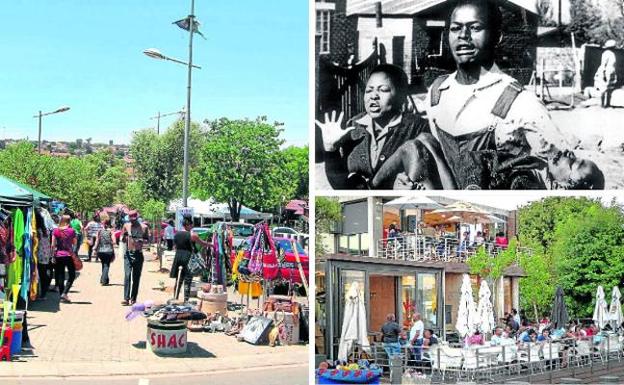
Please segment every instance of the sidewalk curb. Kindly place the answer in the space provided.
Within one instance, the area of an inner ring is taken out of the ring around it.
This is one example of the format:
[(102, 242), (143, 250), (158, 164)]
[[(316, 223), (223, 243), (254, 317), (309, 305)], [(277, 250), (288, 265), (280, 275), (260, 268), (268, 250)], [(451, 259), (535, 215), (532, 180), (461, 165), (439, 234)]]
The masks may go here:
[(299, 356), (290, 354), (287, 360), (282, 357), (276, 357), (272, 360), (265, 355), (261, 356), (252, 355), (236, 359), (228, 358), (194, 358), (177, 359), (173, 357), (163, 358), (163, 362), (103, 362), (61, 362), (57, 363), (45, 362), (14, 362), (0, 365), (0, 379), (55, 377), (64, 378), (82, 377), (127, 376), (152, 376), (176, 374), (181, 375), (187, 374), (191, 375), (250, 370), (265, 368), (292, 367), (307, 366), (307, 360), (303, 362)]

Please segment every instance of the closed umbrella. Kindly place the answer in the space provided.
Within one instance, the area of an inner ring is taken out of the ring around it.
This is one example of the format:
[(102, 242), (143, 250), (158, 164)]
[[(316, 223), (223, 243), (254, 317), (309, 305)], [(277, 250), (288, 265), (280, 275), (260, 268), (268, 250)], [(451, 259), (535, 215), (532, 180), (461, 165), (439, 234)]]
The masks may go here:
[(563, 291), (561, 287), (557, 287), (551, 315), (551, 322), (554, 328), (558, 329), (562, 327), (566, 327), (569, 321), (569, 317), (566, 306), (564, 300), (564, 295)]
[(491, 292), (487, 283), (485, 280), (481, 280), (481, 285), (479, 291), (479, 300), (477, 308), (478, 328), (483, 334), (489, 333), (496, 327), (493, 310), (493, 306), (491, 300)]
[(339, 346), (338, 359), (346, 362), (349, 352), (355, 343), (358, 343), (366, 352), (370, 352), (370, 347), (367, 334), (368, 332), (366, 321), (367, 319), (363, 295), (360, 289), (357, 280), (351, 284), (346, 296), (342, 329)]
[(624, 320), (624, 317), (622, 312), (621, 303), (621, 294), (619, 288), (615, 286), (612, 291), (612, 297), (611, 302), (609, 308), (609, 321), (614, 331), (618, 329)]
[(477, 313), (473, 295), (471, 283), (468, 274), (464, 274), (461, 288), (460, 301), (458, 310), (457, 321), (455, 326), (460, 335), (464, 337), (473, 333), (478, 322), (477, 317)]
[(602, 286), (598, 286), (596, 297), (596, 303), (592, 319), (600, 329), (604, 328), (607, 323), (607, 304), (605, 298), (605, 294)]

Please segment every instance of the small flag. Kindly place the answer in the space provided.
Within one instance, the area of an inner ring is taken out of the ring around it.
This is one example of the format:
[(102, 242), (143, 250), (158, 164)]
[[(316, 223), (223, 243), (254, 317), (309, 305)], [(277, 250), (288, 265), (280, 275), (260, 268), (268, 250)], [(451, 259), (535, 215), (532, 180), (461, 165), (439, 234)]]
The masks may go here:
[[(175, 24), (180, 28), (189, 31), (189, 27), (190, 23), (189, 21), (190, 17), (186, 17), (188, 18), (183, 19), (173, 22), (173, 24)], [(193, 31), (194, 32), (201, 36), (202, 38), (206, 39), (205, 37), (199, 30), (200, 23), (196, 20), (194, 20), (194, 24)]]

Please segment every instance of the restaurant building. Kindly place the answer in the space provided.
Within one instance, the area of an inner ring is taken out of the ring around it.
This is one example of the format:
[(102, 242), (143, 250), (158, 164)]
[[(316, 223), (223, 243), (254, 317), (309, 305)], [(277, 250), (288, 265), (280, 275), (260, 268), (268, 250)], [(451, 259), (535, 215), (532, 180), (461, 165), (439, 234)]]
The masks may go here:
[[(466, 260), (472, 251), (460, 248), (464, 237), (471, 245), (478, 231), (488, 234), (504, 233), (509, 238), (515, 235), (516, 212), (482, 205), (473, 205), (490, 214), (486, 224), (443, 223), (445, 218), (437, 218), (431, 204), (398, 206), (391, 203), (397, 197), (375, 197), (355, 198), (341, 197), (342, 219), (323, 240), (327, 254), (317, 258), (316, 279), (317, 297), (316, 352), (335, 360), (341, 334), (345, 296), (352, 284), (358, 282), (363, 291), (370, 342), (381, 342), (379, 331), (388, 313), (396, 314), (397, 322), (407, 330), (411, 325), (411, 317), (414, 312), (420, 313), (426, 328), (432, 328), (440, 337), (454, 332), (460, 294), (462, 275), (470, 272)], [(500, 318), (507, 312), (519, 307), (519, 279), (525, 274), (515, 265), (506, 269), (502, 277), (493, 283), (493, 303), (496, 317)], [(450, 204), (456, 200), (438, 196), (430, 196), (428, 200), (440, 208)], [(401, 230), (400, 238), (388, 238), (388, 228), (392, 223)], [(491, 242), (486, 242), (485, 249), (494, 258), (498, 251)], [(478, 293), (480, 278), (472, 275), (473, 292)]]

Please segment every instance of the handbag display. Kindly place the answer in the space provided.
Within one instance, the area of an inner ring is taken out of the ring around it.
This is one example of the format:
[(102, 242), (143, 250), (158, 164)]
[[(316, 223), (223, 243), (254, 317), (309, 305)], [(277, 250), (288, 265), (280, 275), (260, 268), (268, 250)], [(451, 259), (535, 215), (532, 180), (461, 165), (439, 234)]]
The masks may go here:
[(198, 253), (193, 253), (190, 258), (187, 266), (189, 273), (194, 276), (198, 276), (208, 269), (207, 264), (204, 258)]
[(247, 342), (256, 345), (261, 344), (265, 344), (268, 340), (268, 335), (271, 329), (272, 323), (273, 325), (273, 320), (263, 316), (252, 316), (249, 320), (245, 325), (241, 333), (242, 339)]

